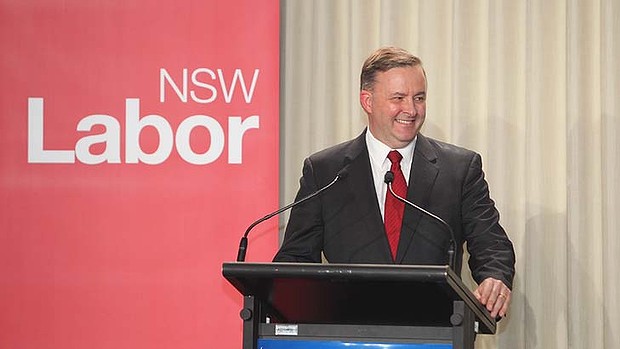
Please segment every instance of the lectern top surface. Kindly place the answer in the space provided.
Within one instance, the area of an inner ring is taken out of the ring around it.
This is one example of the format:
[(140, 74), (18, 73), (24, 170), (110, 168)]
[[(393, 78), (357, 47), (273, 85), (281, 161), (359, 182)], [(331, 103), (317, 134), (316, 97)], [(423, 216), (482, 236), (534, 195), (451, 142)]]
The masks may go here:
[(495, 333), (495, 322), (453, 271), (447, 266), (439, 266), (347, 264), (283, 263), (235, 263), (223, 264), (223, 276), (245, 296), (253, 296), (269, 305), (274, 311), (274, 318), (285, 322), (316, 323), (370, 323), (394, 325), (408, 324), (430, 323), (449, 326), (453, 300), (463, 300), (476, 316), (480, 324), (481, 333)]

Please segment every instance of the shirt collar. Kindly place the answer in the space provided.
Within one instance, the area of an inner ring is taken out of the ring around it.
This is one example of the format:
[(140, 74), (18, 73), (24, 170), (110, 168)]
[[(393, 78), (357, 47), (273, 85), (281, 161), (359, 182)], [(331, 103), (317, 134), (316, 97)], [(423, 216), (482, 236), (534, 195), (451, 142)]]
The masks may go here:
[(371, 133), (369, 128), (366, 133), (366, 141), (368, 149), (371, 162), (372, 162), (378, 166), (378, 168), (382, 168), (386, 161), (389, 163), (389, 160), (387, 158), (388, 153), (392, 150), (397, 150), (402, 156), (401, 164), (411, 164), (415, 147), (417, 140), (417, 136), (408, 144), (404, 148), (393, 149), (388, 146), (376, 138)]

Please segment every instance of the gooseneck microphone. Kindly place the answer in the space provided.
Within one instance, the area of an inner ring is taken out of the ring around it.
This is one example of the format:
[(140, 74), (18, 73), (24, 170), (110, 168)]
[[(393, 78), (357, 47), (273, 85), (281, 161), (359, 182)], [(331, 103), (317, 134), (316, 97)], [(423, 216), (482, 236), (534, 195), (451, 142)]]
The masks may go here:
[(450, 234), (450, 242), (448, 250), (449, 266), (452, 270), (455, 270), (455, 253), (456, 241), (454, 233), (450, 225), (446, 223), (443, 219), (436, 215), (413, 203), (398, 195), (393, 191), (392, 187), (392, 183), (394, 179), (394, 173), (391, 171), (387, 171), (384, 178), (384, 182), (388, 185), (388, 188), (391, 194), (399, 200), (413, 207), (428, 216), (434, 219), (438, 222), (448, 230)]
[(306, 201), (311, 199), (315, 197), (331, 187), (337, 182), (347, 177), (348, 175), (348, 159), (345, 159), (345, 166), (337, 173), (335, 177), (331, 182), (309, 195), (301, 199), (279, 209), (259, 219), (251, 224), (246, 230), (240, 242), (237, 257), (237, 262), (244, 262), (246, 254), (248, 242), (247, 238), (251, 230), (257, 225), (264, 221)]

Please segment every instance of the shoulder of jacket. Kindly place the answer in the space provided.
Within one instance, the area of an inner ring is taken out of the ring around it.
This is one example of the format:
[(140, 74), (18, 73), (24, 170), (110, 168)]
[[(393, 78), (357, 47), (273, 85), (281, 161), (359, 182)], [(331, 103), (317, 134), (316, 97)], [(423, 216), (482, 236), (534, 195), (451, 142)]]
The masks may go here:
[(478, 154), (478, 153), (472, 150), (468, 149), (464, 147), (442, 141), (429, 137), (423, 136), (430, 146), (439, 154), (450, 156), (465, 157), (470, 158)]

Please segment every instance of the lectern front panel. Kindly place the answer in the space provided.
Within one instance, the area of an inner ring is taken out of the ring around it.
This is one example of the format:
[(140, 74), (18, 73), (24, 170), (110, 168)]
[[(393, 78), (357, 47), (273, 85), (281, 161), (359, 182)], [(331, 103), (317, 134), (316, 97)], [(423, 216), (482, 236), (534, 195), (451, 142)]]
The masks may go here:
[(258, 349), (451, 349), (454, 347), (450, 344), (438, 344), (434, 343), (422, 344), (400, 343), (359, 342), (343, 341), (325, 341), (303, 340), (258, 339)]

